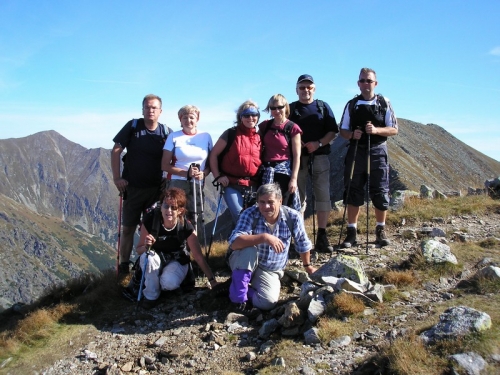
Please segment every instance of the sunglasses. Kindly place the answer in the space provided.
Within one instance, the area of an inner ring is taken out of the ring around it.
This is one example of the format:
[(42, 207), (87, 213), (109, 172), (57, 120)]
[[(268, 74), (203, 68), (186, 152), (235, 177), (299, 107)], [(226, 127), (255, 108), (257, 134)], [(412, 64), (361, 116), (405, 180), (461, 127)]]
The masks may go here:
[(299, 90), (303, 91), (307, 89), (308, 90), (310, 91), (313, 90), (314, 86), (299, 86), (299, 88), (298, 86)]
[(241, 118), (259, 117), (257, 114), (256, 114), (246, 114), (241, 116), (243, 117)]
[(280, 106), (270, 106), (269, 109), (272, 110), (280, 110), (286, 107), (283, 105)]
[(359, 79), (359, 81), (357, 82), (362, 83), (368, 83), (370, 84), (375, 82), (374, 80), (368, 79)]
[(166, 210), (170, 210), (169, 209), (173, 211), (177, 211), (178, 209), (178, 207), (173, 205), (170, 205), (166, 203), (162, 203), (162, 206), (161, 207)]

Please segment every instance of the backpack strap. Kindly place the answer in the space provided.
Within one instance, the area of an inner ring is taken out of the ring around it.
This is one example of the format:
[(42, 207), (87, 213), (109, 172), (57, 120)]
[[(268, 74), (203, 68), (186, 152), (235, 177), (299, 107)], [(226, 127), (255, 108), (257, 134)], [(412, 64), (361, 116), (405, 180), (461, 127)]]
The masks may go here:
[[(289, 214), (288, 210), (281, 207), (280, 212), (282, 212), (284, 215), (285, 216), (287, 225), (293, 237), (293, 221)], [(257, 215), (253, 217), (252, 228), (252, 234), (255, 229), (259, 219), (259, 216)]]
[[(316, 100), (318, 110), (323, 118), (324, 120), (327, 117), (328, 113), (328, 111), (326, 111), (325, 105), (323, 101), (319, 99)], [(325, 114), (326, 112), (326, 116)]]
[[(294, 123), (293, 122), (289, 120), (282, 131), (277, 129), (275, 130), (283, 134), (284, 134), (286, 140), (288, 145), (290, 144), (291, 140), (291, 131)], [(267, 123), (263, 130), (261, 137), (262, 141), (263, 140), (266, 134), (271, 128), (274, 122), (274, 119), (270, 119)]]
[(153, 212), (153, 222), (150, 234), (155, 238), (155, 240), (158, 238), (160, 227), (162, 220), (161, 207), (161, 203), (157, 202)]
[[(385, 119), (386, 112), (388, 107), (387, 102), (382, 94), (376, 94), (376, 102), (378, 107), (379, 105), (383, 118)], [(348, 111), (350, 119), (352, 119), (357, 101), (363, 98), (362, 97), (361, 95), (356, 95), (355, 97), (348, 102)]]
[(230, 149), (235, 140), (236, 136), (236, 126), (235, 126), (228, 129), (228, 136), (227, 140), (226, 145), (222, 151), (218, 156), (218, 163), (220, 171), (221, 171), (221, 166), (223, 159)]

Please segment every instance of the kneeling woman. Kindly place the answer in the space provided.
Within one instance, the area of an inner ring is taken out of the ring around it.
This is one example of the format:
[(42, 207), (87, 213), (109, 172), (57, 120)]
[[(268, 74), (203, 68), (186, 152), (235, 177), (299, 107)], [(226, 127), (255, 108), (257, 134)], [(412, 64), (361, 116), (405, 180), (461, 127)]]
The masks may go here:
[[(184, 218), (186, 208), (186, 196), (184, 191), (178, 188), (171, 188), (164, 191), (160, 196), (161, 208), (161, 215), (157, 239), (152, 235), (154, 222), (154, 211), (144, 217), (140, 232), (140, 238), (136, 250), (140, 257), (140, 266), (145, 275), (143, 293), (146, 304), (159, 298), (161, 290), (173, 290), (179, 288), (189, 271), (190, 256), (189, 248), (194, 259), (208, 278), (211, 286), (217, 285), (214, 276), (202, 253), (196, 232), (190, 222)], [(149, 252), (146, 265), (147, 248), (154, 250)]]

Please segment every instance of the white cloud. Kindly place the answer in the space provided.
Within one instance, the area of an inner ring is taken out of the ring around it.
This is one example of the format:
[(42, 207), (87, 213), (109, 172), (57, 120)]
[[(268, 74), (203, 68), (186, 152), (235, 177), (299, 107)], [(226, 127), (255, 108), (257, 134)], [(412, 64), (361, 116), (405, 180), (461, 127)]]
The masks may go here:
[(490, 54), (496, 56), (500, 56), (500, 46), (495, 46), (497, 47), (492, 48), (489, 53)]

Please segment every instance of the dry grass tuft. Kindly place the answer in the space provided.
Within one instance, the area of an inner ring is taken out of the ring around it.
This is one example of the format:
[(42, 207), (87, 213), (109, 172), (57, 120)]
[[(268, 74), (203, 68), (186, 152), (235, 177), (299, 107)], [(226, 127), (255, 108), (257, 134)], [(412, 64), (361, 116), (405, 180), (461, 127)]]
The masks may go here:
[(388, 284), (393, 284), (399, 287), (404, 286), (412, 285), (416, 284), (416, 278), (413, 272), (409, 271), (388, 271), (383, 277), (383, 281)]
[(500, 240), (497, 239), (493, 237), (490, 237), (478, 243), (478, 244), (481, 248), (486, 249), (500, 249)]
[(462, 281), (457, 287), (469, 293), (474, 294), (484, 295), (491, 294), (496, 294), (500, 293), (500, 281), (493, 279), (481, 276), (477, 276), (470, 279)]
[(54, 334), (61, 322), (70, 320), (81, 312), (86, 312), (90, 315), (100, 313), (107, 307), (118, 308), (124, 302), (117, 284), (116, 274), (113, 269), (100, 274), (86, 275), (70, 280), (65, 284), (52, 287), (37, 303), (30, 307), (31, 312), (22, 319), (18, 321), (15, 327), (9, 330), (5, 330), (0, 336), (1, 358), (16, 355), (24, 348), (35, 345)]
[(497, 212), (500, 207), (500, 202), (496, 201), (485, 195), (480, 195), (476, 196), (454, 197), (445, 200), (425, 199), (421, 199), (417, 197), (411, 197), (406, 199), (402, 209), (391, 213), (388, 217), (387, 223), (394, 225), (398, 224), (404, 218), (411, 222), (428, 221), (435, 217), (441, 217), (446, 218), (451, 216), (483, 213), (487, 211)]
[(385, 358), (389, 372), (395, 374), (429, 375), (436, 374), (442, 374), (447, 367), (447, 360), (429, 352), (419, 338), (414, 336), (397, 339), (381, 352), (382, 358)]
[(358, 314), (362, 313), (365, 309), (365, 305), (360, 299), (353, 295), (349, 293), (342, 292), (335, 295), (331, 303), (327, 307), (327, 314), (342, 316), (349, 316)]
[(353, 332), (349, 325), (336, 319), (320, 318), (318, 324), (319, 332), (319, 336), (322, 343), (327, 344), (332, 340), (346, 335), (349, 335)]

